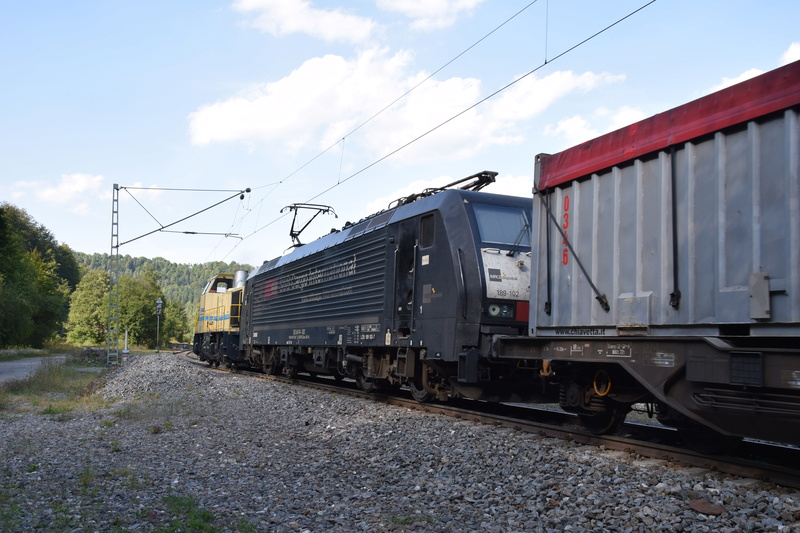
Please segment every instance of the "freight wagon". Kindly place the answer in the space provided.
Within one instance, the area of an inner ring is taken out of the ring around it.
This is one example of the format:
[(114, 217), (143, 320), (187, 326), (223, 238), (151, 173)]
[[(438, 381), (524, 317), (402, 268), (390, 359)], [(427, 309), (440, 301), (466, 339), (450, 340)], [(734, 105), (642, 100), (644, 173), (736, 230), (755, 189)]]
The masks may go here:
[(645, 406), (663, 423), (676, 427), (693, 445), (710, 449), (745, 435), (800, 445), (800, 104), (800, 65), (799, 61), (553, 155), (539, 155), (536, 159), (533, 211), (530, 315), (528, 337), (495, 336), (494, 355), (499, 360), (516, 360), (537, 366), (542, 380), (558, 389), (561, 408), (576, 413), (595, 433), (613, 432), (634, 405)]

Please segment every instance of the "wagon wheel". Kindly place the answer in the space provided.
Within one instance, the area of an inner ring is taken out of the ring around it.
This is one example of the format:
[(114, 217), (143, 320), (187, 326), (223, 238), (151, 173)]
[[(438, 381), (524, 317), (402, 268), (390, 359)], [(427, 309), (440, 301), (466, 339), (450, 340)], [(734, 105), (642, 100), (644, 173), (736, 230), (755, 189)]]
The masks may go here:
[(578, 417), (586, 429), (595, 435), (605, 435), (615, 433), (623, 423), (627, 414), (627, 410), (616, 408), (610, 408), (607, 410), (590, 415), (586, 414), (579, 414)]

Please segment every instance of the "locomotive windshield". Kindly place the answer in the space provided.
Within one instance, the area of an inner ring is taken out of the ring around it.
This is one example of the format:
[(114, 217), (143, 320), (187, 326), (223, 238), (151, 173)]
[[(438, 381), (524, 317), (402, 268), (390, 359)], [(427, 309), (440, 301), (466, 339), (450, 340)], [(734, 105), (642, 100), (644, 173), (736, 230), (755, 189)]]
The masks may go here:
[(500, 245), (512, 245), (530, 247), (530, 224), (528, 216), (525, 210), (519, 207), (474, 203), (473, 207), (482, 243)]

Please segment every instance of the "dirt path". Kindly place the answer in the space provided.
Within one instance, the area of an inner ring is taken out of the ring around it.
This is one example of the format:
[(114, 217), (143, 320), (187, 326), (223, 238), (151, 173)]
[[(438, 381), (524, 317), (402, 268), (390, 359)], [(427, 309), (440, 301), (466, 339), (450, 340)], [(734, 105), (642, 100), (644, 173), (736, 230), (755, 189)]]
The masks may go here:
[(22, 379), (34, 373), (44, 361), (51, 360), (55, 362), (62, 362), (66, 359), (64, 355), (57, 355), (53, 356), (28, 358), (11, 361), (0, 362), (0, 383), (11, 380), (18, 379)]

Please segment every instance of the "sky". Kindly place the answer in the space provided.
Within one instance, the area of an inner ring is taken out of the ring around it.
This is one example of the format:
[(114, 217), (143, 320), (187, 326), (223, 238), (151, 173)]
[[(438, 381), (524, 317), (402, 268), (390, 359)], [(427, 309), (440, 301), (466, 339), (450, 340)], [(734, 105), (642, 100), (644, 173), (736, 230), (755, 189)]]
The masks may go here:
[[(531, 197), (535, 154), (558, 151), (687, 102), (734, 83), (800, 59), (800, 1), (575, 0), (190, 0), (112, 2), (107, 0), (0, 0), (0, 200), (21, 208), (76, 252), (110, 253), (112, 242), (112, 193), (118, 185), (119, 253), (192, 264), (216, 261), (247, 263), (256, 266), (285, 252), (291, 245), (292, 203), (329, 205), (333, 211), (316, 217), (299, 238), (304, 243), (385, 208), (396, 198), (487, 170), (498, 172), (497, 181), (484, 191)], [(302, 209), (296, 223), (304, 225), (313, 211)]]

